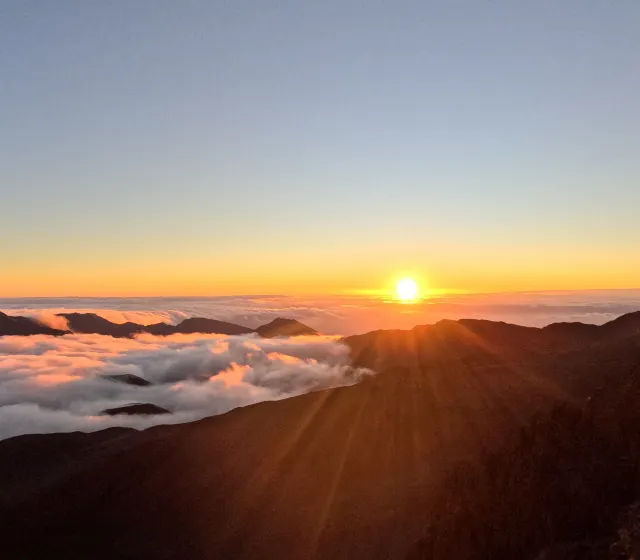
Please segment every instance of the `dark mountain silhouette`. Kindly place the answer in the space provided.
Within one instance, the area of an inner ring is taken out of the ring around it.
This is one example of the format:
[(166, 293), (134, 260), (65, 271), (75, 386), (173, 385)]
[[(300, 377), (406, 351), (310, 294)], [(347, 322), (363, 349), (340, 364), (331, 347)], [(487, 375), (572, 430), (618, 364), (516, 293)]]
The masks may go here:
[(136, 386), (148, 386), (152, 384), (149, 381), (143, 378), (133, 374), (116, 374), (112, 375), (106, 375), (100, 376), (106, 379), (112, 381), (126, 384)]
[(222, 321), (204, 318), (189, 318), (184, 320), (176, 326), (176, 332), (185, 334), (200, 333), (219, 334), (236, 335), (253, 333), (253, 329)]
[(67, 331), (54, 329), (44, 325), (30, 318), (18, 316), (11, 316), (0, 312), (0, 336), (7, 335), (35, 335), (40, 334), (58, 336), (69, 333)]
[(270, 338), (282, 336), (319, 335), (318, 331), (311, 328), (296, 320), (292, 319), (280, 318), (278, 317), (269, 323), (257, 328), (256, 331), (259, 335), (266, 338)]
[(112, 415), (110, 416), (123, 414), (128, 415), (147, 415), (166, 414), (170, 414), (170, 411), (156, 405), (148, 403), (136, 403), (128, 405), (104, 410), (101, 414)]
[(59, 316), (64, 317), (68, 322), (69, 328), (74, 332), (81, 333), (106, 335), (121, 338), (130, 337), (138, 333), (144, 332), (144, 326), (132, 322), (128, 322), (121, 324), (114, 323), (94, 313), (60, 313)]
[(579, 351), (587, 348), (609, 346), (640, 334), (640, 312), (625, 315), (601, 326), (578, 323), (556, 323), (543, 328), (525, 327), (506, 323), (472, 319), (462, 319), (458, 321), (443, 320), (433, 325), (419, 326), (407, 331), (395, 330), (382, 330), (349, 337), (343, 340), (351, 347), (352, 356), (356, 364), (378, 370), (408, 364), (426, 365), (443, 359), (443, 354), (437, 350), (445, 343), (456, 349), (454, 353), (449, 353), (448, 359), (480, 364), (494, 362), (497, 358), (500, 362), (523, 361), (543, 362), (547, 356), (554, 362), (557, 354), (565, 354), (579, 361), (580, 355)]
[(320, 391), (280, 401), (261, 403), (188, 424), (106, 432), (23, 436), (0, 442), (0, 527), (3, 554), (11, 558), (105, 558), (353, 559), (534, 558), (543, 551), (563, 550), (596, 549), (600, 538), (614, 540), (620, 514), (638, 500), (640, 452), (640, 389), (640, 336), (635, 334), (635, 317), (600, 329), (595, 342), (578, 334), (582, 327), (563, 327), (563, 343), (555, 341), (552, 329), (532, 329), (482, 321), (447, 321), (406, 331), (379, 331), (345, 339), (357, 364), (378, 366), (378, 374), (352, 386)]
[(144, 327), (146, 332), (154, 335), (165, 336), (177, 333), (177, 329), (175, 325), (164, 323), (155, 323), (157, 324), (148, 325)]
[(601, 328), (597, 325), (585, 324), (577, 322), (561, 322), (554, 323), (543, 328), (544, 333), (559, 342), (565, 343), (571, 343), (575, 341), (596, 341), (602, 334)]
[(640, 334), (640, 311), (629, 313), (621, 316), (616, 319), (605, 324), (600, 328), (604, 336), (608, 337), (615, 336), (620, 337)]
[(217, 334), (234, 335), (249, 334), (255, 332), (264, 337), (310, 335), (320, 334), (313, 329), (295, 320), (279, 318), (255, 330), (232, 323), (206, 318), (187, 318), (177, 325), (172, 325), (165, 323), (158, 323), (150, 325), (143, 325), (132, 322), (121, 323), (114, 323), (94, 313), (75, 313), (60, 313), (59, 315), (67, 320), (70, 331), (63, 331), (50, 328), (26, 317), (11, 316), (0, 313), (0, 335), (20, 335), (43, 334), (60, 335), (72, 332), (88, 334), (97, 334), (122, 338), (129, 338), (141, 333), (146, 333), (162, 336), (167, 336), (173, 334)]
[[(533, 558), (551, 560), (637, 558), (640, 551), (640, 362), (640, 341), (636, 340), (637, 365), (586, 402), (562, 404), (538, 416), (498, 450), (487, 454), (476, 464), (458, 465), (441, 487), (427, 515), (429, 521), (421, 538), (407, 558), (413, 560), (433, 560), (454, 558)], [(465, 539), (463, 533), (474, 536)]]

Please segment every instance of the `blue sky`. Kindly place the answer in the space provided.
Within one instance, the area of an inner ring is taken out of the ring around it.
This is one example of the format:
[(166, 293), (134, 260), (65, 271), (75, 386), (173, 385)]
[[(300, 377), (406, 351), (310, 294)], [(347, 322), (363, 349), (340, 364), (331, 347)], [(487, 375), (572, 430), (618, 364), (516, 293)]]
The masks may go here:
[[(619, 288), (639, 286), (640, 206), (640, 3), (634, 0), (488, 1), (201, 1), (8, 1), (0, 4), (0, 202), (0, 242), (6, 282), (0, 295), (122, 294), (133, 274), (139, 281), (131, 293), (220, 293), (332, 289), (375, 288), (400, 269), (415, 271), (443, 289)], [(167, 277), (155, 289), (143, 287), (161, 275)]]

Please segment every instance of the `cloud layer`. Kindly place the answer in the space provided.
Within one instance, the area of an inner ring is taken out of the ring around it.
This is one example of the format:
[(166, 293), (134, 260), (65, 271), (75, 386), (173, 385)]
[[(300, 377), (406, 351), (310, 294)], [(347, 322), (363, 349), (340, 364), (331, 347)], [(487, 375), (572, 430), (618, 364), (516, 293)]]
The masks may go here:
[[(267, 400), (281, 399), (314, 390), (355, 383), (369, 371), (352, 369), (348, 364), (348, 348), (331, 337), (300, 337), (285, 339), (261, 339), (256, 336), (176, 335), (165, 337), (142, 335), (133, 339), (118, 339), (97, 335), (69, 335), (61, 337), (37, 336), (0, 338), (0, 439), (22, 434), (81, 430), (91, 431), (112, 426), (148, 427), (155, 424), (185, 422), (225, 412), (233, 408)], [(105, 416), (100, 414), (102, 410), (127, 405), (136, 402), (149, 402), (170, 410), (174, 414), (151, 417)], [(141, 387), (110, 380), (103, 376), (130, 374), (145, 378), (152, 385)]]
[[(117, 339), (95, 335), (69, 335), (62, 337), (0, 337), (0, 438), (26, 433), (100, 429), (114, 425), (144, 428), (157, 423), (186, 422), (260, 401), (283, 398), (316, 389), (353, 383), (365, 373), (349, 369), (347, 349), (330, 336), (269, 340), (252, 336), (174, 335), (166, 338), (143, 335), (133, 339)], [(36, 298), (0, 299), (0, 310), (10, 314), (31, 316), (55, 328), (66, 328), (66, 321), (55, 314), (70, 311), (94, 312), (116, 323), (131, 321), (143, 324), (166, 322), (175, 324), (190, 316), (209, 317), (254, 328), (279, 316), (294, 318), (324, 333), (351, 334), (381, 328), (407, 328), (444, 319), (483, 318), (539, 327), (557, 321), (578, 321), (601, 324), (627, 312), (640, 310), (640, 290), (552, 292), (439, 296), (413, 305), (401, 305), (384, 298), (357, 296), (330, 296), (311, 298), (276, 296), (240, 296), (201, 298)], [(100, 416), (102, 410), (135, 402), (151, 402), (174, 413), (153, 418)], [(138, 387), (110, 381), (103, 375), (135, 374), (153, 383), (148, 387)]]
[(433, 297), (414, 305), (402, 305), (383, 297), (349, 296), (296, 297), (280, 296), (233, 296), (202, 298), (34, 298), (0, 299), (0, 310), (10, 314), (32, 316), (55, 328), (63, 326), (55, 313), (75, 311), (96, 313), (116, 323), (131, 321), (142, 324), (165, 322), (175, 324), (189, 317), (206, 317), (230, 322), (253, 328), (266, 323), (279, 316), (296, 319), (323, 333), (344, 335), (360, 333), (379, 328), (410, 328), (418, 324), (431, 324), (441, 319), (482, 318), (532, 326), (543, 326), (556, 321), (577, 321), (600, 324), (613, 319), (622, 314), (640, 309), (640, 290), (597, 290), (581, 291), (486, 294), (458, 294)]

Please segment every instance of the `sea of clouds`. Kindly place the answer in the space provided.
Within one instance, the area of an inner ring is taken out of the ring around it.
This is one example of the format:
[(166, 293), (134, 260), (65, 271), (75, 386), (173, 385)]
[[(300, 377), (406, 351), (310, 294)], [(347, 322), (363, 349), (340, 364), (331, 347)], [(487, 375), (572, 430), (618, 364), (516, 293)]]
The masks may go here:
[(65, 322), (56, 313), (73, 311), (94, 312), (114, 322), (132, 321), (143, 324), (162, 322), (177, 323), (186, 318), (195, 316), (218, 319), (254, 328), (278, 317), (286, 317), (296, 319), (326, 334), (350, 335), (382, 328), (410, 328), (419, 324), (431, 324), (441, 319), (482, 318), (505, 321), (528, 326), (540, 326), (559, 321), (579, 321), (588, 323), (601, 324), (628, 312), (640, 310), (640, 289), (634, 290), (610, 290), (480, 294), (459, 294), (436, 296), (408, 305), (398, 303), (385, 297), (346, 296), (297, 297), (267, 295), (196, 298), (30, 298), (0, 299), (0, 311), (15, 315), (20, 314), (35, 317), (55, 327), (64, 328)]
[[(114, 338), (100, 335), (74, 334), (60, 337), (36, 336), (0, 338), (0, 439), (30, 433), (92, 431), (113, 426), (127, 426), (141, 429), (157, 424), (180, 423), (226, 412), (233, 408), (263, 401), (282, 399), (315, 390), (355, 383), (370, 372), (349, 367), (348, 348), (333, 337), (321, 336), (272, 339), (262, 339), (256, 336), (178, 335), (163, 337), (140, 335), (133, 339)], [(137, 403), (153, 403), (173, 413), (146, 417), (119, 415), (113, 416), (101, 415), (102, 410)], [(132, 374), (146, 379), (151, 385), (142, 387), (111, 380), (105, 376)]]
[[(77, 334), (62, 336), (0, 337), (0, 439), (19, 434), (81, 430), (88, 431), (114, 426), (142, 428), (159, 423), (180, 423), (218, 414), (239, 406), (298, 395), (309, 391), (354, 383), (370, 372), (350, 368), (347, 348), (337, 337), (382, 328), (407, 328), (444, 319), (483, 318), (539, 327), (559, 320), (602, 324), (628, 312), (640, 310), (640, 290), (585, 291), (581, 292), (547, 292), (437, 296), (408, 306), (383, 297), (333, 296), (310, 298), (278, 296), (238, 296), (203, 298), (36, 298), (0, 299), (0, 312), (31, 316), (56, 328), (66, 328), (66, 321), (55, 314), (69, 311), (94, 312), (114, 322), (134, 321), (143, 324), (162, 322), (176, 323), (193, 316), (224, 320), (253, 328), (279, 317), (295, 318), (325, 334), (318, 337), (263, 339), (256, 336), (176, 335), (166, 337), (142, 335), (129, 339)], [(171, 415), (149, 417), (101, 416), (103, 410), (136, 402), (152, 403), (172, 411)], [(135, 374), (153, 383), (148, 387), (138, 387), (110, 381), (104, 375)]]

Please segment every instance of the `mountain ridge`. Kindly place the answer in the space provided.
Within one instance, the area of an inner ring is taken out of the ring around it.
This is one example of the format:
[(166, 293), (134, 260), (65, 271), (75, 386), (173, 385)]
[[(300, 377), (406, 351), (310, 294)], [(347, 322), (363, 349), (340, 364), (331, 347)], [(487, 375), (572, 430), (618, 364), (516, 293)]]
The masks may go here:
[(307, 336), (318, 335), (319, 332), (296, 320), (292, 319), (278, 317), (270, 322), (257, 328), (255, 331), (261, 336), (265, 338), (272, 338), (280, 336)]
[[(117, 337), (131, 337), (141, 333), (163, 336), (174, 334), (247, 334), (256, 333), (263, 337), (317, 335), (321, 333), (295, 319), (278, 317), (270, 322), (253, 329), (232, 323), (215, 319), (196, 317), (187, 318), (176, 325), (161, 323), (146, 325), (131, 322), (115, 323), (106, 319), (95, 313), (85, 313), (73, 312), (56, 314), (67, 320), (70, 330), (54, 329), (30, 317), (8, 315), (0, 311), (0, 336), (27, 336), (33, 334), (50, 334), (56, 336), (73, 333), (96, 334)], [(569, 339), (596, 341), (608, 335), (619, 335), (640, 333), (640, 311), (634, 311), (620, 316), (600, 325), (577, 322), (557, 322), (541, 327), (525, 326), (507, 322), (468, 318), (454, 319), (443, 319), (433, 324), (417, 325), (409, 329), (379, 329), (360, 334), (343, 337), (343, 340), (355, 340), (359, 337), (372, 336), (376, 333), (410, 333), (441, 332), (462, 326), (473, 332), (483, 329), (510, 329), (511, 333), (530, 334), (535, 333), (539, 341), (557, 340), (563, 337), (563, 344)]]
[(19, 336), (25, 336), (41, 334), (56, 336), (60, 336), (69, 333), (66, 331), (52, 328), (27, 317), (8, 315), (0, 311), (0, 336), (7, 334)]
[[(458, 341), (469, 351), (464, 355), (469, 359), (473, 354), (485, 356), (478, 344), (479, 339), (484, 346), (490, 343), (494, 352), (501, 351), (503, 360), (515, 359), (524, 352), (529, 359), (549, 353), (564, 352), (576, 352), (591, 346), (622, 339), (640, 334), (640, 310), (620, 316), (602, 325), (595, 325), (576, 322), (572, 323), (555, 323), (542, 327), (522, 326), (504, 322), (479, 319), (442, 320), (430, 325), (419, 325), (407, 330), (376, 330), (362, 334), (349, 336), (342, 339), (351, 349), (354, 365), (380, 370), (407, 360), (429, 361), (429, 346), (446, 341)], [(393, 356), (392, 363), (380, 356), (380, 350), (385, 348), (388, 356)]]
[(58, 336), (75, 333), (96, 334), (118, 338), (130, 338), (138, 334), (152, 334), (158, 336), (168, 336), (174, 334), (213, 334), (236, 335), (256, 333), (264, 337), (310, 335), (319, 333), (310, 327), (294, 319), (278, 318), (255, 329), (220, 320), (198, 317), (187, 318), (176, 325), (161, 323), (146, 325), (131, 322), (115, 323), (95, 313), (85, 313), (73, 312), (56, 314), (67, 321), (69, 329), (65, 330), (51, 328), (35, 319), (21, 316), (13, 316), (0, 312), (0, 336), (25, 336), (39, 334)]

